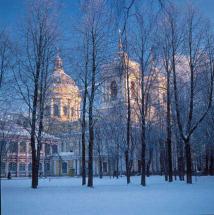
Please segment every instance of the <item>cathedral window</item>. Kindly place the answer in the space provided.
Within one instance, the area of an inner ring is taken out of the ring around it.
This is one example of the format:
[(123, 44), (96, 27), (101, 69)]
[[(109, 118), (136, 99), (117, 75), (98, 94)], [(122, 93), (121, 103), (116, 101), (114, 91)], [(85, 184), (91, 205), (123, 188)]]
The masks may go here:
[(112, 81), (110, 87), (111, 94), (111, 98), (112, 100), (116, 99), (117, 95), (117, 86), (116, 81)]
[(19, 152), (22, 153), (26, 153), (26, 143), (25, 142), (21, 142), (19, 146)]
[(54, 104), (54, 116), (59, 117), (60, 117), (59, 106), (56, 104)]
[(17, 153), (18, 151), (18, 146), (17, 142), (10, 142), (9, 151), (12, 153)]
[(52, 154), (57, 154), (58, 150), (57, 149), (57, 145), (53, 145), (52, 148)]
[(67, 116), (68, 114), (68, 107), (66, 106), (64, 106), (63, 109), (64, 116)]
[(45, 146), (45, 153), (46, 155), (50, 155), (50, 146), (51, 145), (47, 144)]

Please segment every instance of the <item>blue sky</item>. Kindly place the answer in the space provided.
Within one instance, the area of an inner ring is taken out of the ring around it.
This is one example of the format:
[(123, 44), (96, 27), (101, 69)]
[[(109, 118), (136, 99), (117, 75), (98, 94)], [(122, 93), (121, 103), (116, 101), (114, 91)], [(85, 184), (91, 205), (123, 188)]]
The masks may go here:
[[(18, 27), (25, 13), (26, 5), (27, 0), (0, 0), (0, 29), (6, 27), (12, 34), (15, 38), (19, 32), (16, 32), (20, 29)], [(63, 47), (66, 42), (67, 41), (76, 40), (71, 32), (73, 26), (78, 22), (78, 17), (77, 19), (78, 12), (79, 0), (55, 0), (59, 2), (62, 7), (60, 16), (60, 20), (63, 37), (64, 42), (63, 43)], [(192, 2), (198, 6), (203, 14), (209, 18), (212, 22), (214, 25), (214, 0), (191, 0)], [(176, 2), (181, 5), (186, 3), (190, 0), (170, 0)], [(143, 0), (146, 1), (148, 0)], [(61, 43), (60, 46), (62, 45)]]
[[(22, 15), (23, 15), (25, 6), (25, 1), (27, 0), (0, 0), (0, 27), (5, 26), (10, 26), (12, 27), (16, 25)], [(62, 14), (64, 18), (67, 22), (77, 13), (78, 0), (59, 0), (60, 4), (62, 2), (64, 6), (63, 7), (63, 14)], [(192, 0), (192, 2), (198, 5), (202, 12), (204, 14), (211, 19), (211, 20), (214, 24), (214, 0)], [(178, 4), (182, 4), (188, 1), (186, 0), (175, 0)]]

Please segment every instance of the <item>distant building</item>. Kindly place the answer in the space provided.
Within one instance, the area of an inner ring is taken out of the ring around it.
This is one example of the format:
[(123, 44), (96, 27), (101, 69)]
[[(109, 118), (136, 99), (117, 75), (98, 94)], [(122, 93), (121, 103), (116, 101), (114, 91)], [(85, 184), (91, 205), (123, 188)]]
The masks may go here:
[[(1, 176), (6, 177), (9, 171), (12, 176), (30, 176), (32, 172), (32, 160), (30, 140), (30, 133), (25, 129), (21, 126), (17, 124), (13, 121), (0, 121), (1, 128), (0, 130), (1, 156), (2, 160), (1, 167)], [(39, 167), (39, 171), (41, 175), (52, 175), (54, 171), (51, 168), (52, 164), (51, 158), (53, 155), (58, 153), (58, 147), (60, 144), (60, 139), (46, 133), (43, 133), (42, 137), (42, 144), (43, 142), (41, 153), (41, 158)]]

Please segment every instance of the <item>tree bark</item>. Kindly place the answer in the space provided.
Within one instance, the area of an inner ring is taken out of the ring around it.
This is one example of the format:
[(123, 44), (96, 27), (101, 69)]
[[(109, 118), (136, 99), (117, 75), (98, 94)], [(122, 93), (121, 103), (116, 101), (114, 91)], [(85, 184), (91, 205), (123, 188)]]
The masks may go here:
[(185, 143), (185, 147), (186, 163), (186, 168), (187, 182), (188, 184), (192, 184), (192, 164), (191, 151), (191, 147), (189, 142), (188, 139)]

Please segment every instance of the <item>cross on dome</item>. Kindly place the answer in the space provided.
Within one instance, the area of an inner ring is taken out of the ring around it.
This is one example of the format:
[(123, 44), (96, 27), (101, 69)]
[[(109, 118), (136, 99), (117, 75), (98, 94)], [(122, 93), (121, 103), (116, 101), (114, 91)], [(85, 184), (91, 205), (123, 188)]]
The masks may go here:
[(57, 54), (55, 61), (55, 69), (57, 70), (58, 69), (62, 69), (62, 64), (63, 66), (62, 60), (59, 54), (59, 50), (58, 49)]

